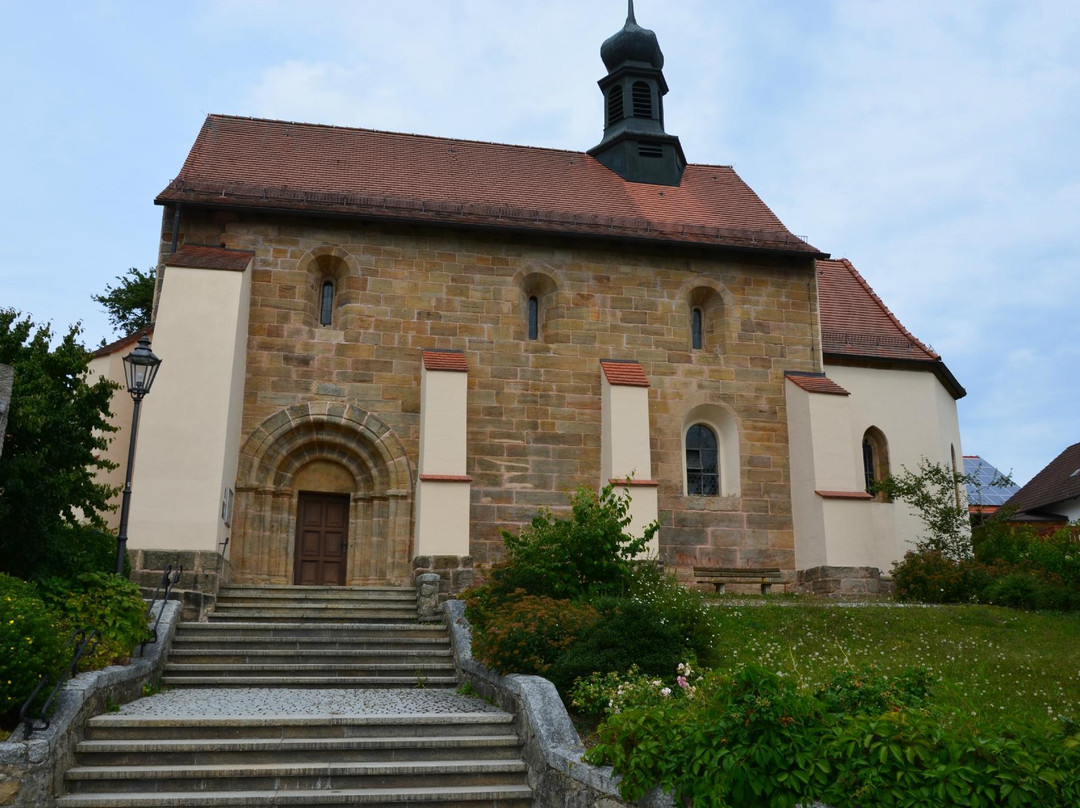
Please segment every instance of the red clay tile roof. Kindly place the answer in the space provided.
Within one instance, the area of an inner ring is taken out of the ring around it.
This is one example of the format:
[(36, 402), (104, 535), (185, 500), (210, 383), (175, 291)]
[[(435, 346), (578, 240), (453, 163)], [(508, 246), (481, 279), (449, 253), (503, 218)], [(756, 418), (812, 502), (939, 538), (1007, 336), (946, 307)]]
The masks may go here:
[(823, 374), (815, 374), (787, 372), (785, 377), (806, 392), (848, 396), (850, 392)]
[(92, 353), (92, 357), (106, 356), (136, 345), (139, 339), (144, 335), (152, 338), (154, 329), (152, 324), (97, 349)]
[(822, 346), (826, 361), (862, 360), (879, 361), (926, 367), (932, 370), (955, 398), (962, 398), (967, 393), (944, 364), (939, 355), (909, 332), (876, 294), (863, 277), (847, 259), (817, 261), (817, 270)]
[(817, 265), (823, 349), (824, 353), (831, 353), (881, 358), (936, 360), (941, 357), (913, 336), (897, 319), (848, 260), (835, 260), (818, 260)]
[(468, 367), (467, 359), (461, 350), (448, 350), (426, 349), (422, 351), (422, 359), (424, 368), (429, 371), (443, 371), (468, 372)]
[(1076, 443), (1065, 450), (1008, 500), (1004, 506), (1014, 506), (1019, 512), (1052, 509), (1055, 504), (1071, 499), (1080, 498), (1080, 443)]
[(252, 252), (225, 249), (216, 247), (185, 244), (164, 259), (164, 265), (204, 269), (215, 269), (235, 271), (244, 271), (254, 256)]
[(632, 360), (600, 360), (603, 371), (607, 380), (611, 385), (620, 386), (627, 386), (650, 387), (649, 382), (640, 363)]
[(605, 237), (770, 250), (821, 256), (817, 250), (791, 233), (729, 166), (688, 165), (679, 187), (626, 182), (586, 153), (210, 114), (180, 172), (155, 201), (160, 204), (179, 202), (224, 207), (260, 208), (368, 218), (581, 234)]

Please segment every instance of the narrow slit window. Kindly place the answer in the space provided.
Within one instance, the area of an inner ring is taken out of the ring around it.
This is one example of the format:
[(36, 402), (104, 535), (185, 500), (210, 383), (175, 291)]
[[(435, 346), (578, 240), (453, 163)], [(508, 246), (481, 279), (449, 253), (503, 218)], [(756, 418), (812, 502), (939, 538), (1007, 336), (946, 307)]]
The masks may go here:
[(539, 301), (537, 296), (530, 296), (528, 300), (528, 339), (534, 341), (538, 339), (539, 333)]
[(695, 307), (692, 311), (692, 350), (701, 350), (703, 347), (703, 313), (701, 307)]
[(320, 325), (327, 326), (331, 325), (332, 319), (334, 296), (334, 285), (332, 281), (328, 280), (323, 283), (321, 291), (320, 314)]
[(875, 494), (874, 487), (876, 481), (876, 468), (875, 449), (872, 441), (868, 438), (864, 438), (862, 446), (863, 456), (865, 489), (867, 493)]
[(686, 436), (686, 460), (687, 494), (699, 496), (718, 496), (720, 492), (719, 457), (717, 435), (711, 428), (703, 424), (695, 424), (688, 429)]

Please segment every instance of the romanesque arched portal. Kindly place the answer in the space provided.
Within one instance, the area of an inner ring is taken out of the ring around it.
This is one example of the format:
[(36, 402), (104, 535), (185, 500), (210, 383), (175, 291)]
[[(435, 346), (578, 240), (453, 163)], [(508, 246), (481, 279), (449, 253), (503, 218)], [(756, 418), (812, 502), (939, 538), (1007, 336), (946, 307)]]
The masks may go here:
[(407, 584), (411, 577), (412, 472), (404, 448), (394, 432), (375, 415), (358, 407), (315, 401), (290, 407), (265, 420), (249, 437), (241, 450), (238, 473), (236, 518), (230, 559), (235, 583), (289, 584), (298, 581), (297, 517), (304, 498), (347, 501), (347, 538), (345, 542), (343, 583), (351, 585), (384, 583)]

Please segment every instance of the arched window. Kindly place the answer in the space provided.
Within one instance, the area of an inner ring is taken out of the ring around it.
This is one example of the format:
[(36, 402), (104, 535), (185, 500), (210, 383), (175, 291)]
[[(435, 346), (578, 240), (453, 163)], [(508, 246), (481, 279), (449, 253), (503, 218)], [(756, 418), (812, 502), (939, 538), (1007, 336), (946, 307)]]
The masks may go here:
[(686, 436), (686, 461), (687, 491), (688, 495), (707, 496), (718, 496), (720, 491), (719, 456), (717, 436), (711, 428), (703, 424), (694, 424), (688, 430)]
[(528, 298), (528, 339), (534, 341), (539, 338), (539, 298), (534, 295)]
[(330, 280), (325, 280), (322, 285), (321, 289), (320, 306), (320, 325), (327, 326), (331, 325), (332, 320), (334, 297), (334, 283)]
[(704, 321), (703, 312), (700, 307), (694, 307), (692, 310), (691, 335), (692, 349), (699, 350), (703, 349), (704, 337)]
[(885, 492), (875, 492), (875, 485), (889, 476), (888, 451), (884, 434), (875, 427), (869, 427), (863, 435), (862, 449), (865, 490), (880, 500), (885, 501)]
[(634, 117), (649, 118), (653, 118), (652, 109), (652, 101), (651, 90), (647, 82), (639, 81), (632, 84), (632, 105)]
[(607, 101), (607, 126), (611, 126), (624, 118), (623, 88), (621, 84), (617, 84), (609, 89)]

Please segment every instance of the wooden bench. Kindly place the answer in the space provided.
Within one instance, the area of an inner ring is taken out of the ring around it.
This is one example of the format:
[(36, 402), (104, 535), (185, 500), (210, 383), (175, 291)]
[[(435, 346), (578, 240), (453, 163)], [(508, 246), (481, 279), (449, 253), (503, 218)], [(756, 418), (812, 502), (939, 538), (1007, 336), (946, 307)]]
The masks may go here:
[(771, 593), (772, 584), (782, 582), (782, 576), (779, 568), (743, 568), (721, 567), (703, 567), (695, 566), (693, 569), (695, 578), (698, 582), (713, 584), (718, 594), (724, 593), (726, 584), (751, 583), (760, 584), (761, 594), (766, 595)]

